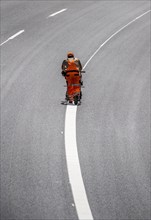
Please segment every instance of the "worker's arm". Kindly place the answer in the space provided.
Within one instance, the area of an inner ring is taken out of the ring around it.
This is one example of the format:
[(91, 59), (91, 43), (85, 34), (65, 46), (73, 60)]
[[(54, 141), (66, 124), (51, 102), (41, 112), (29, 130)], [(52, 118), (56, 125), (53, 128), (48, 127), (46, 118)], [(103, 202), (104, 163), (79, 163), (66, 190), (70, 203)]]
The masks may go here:
[(61, 67), (62, 68), (62, 72), (61, 72), (64, 77), (66, 74), (67, 65), (67, 61), (65, 60), (64, 60)]
[(82, 69), (82, 65), (80, 61), (81, 60), (78, 60), (80, 72)]

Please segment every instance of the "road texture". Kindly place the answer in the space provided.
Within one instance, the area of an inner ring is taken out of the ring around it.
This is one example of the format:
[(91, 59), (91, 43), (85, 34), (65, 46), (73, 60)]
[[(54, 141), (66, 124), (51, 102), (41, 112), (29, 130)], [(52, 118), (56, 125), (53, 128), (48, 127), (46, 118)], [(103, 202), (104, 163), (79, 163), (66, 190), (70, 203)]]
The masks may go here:
[[(68, 176), (64, 139), (65, 106), (60, 105), (60, 101), (64, 98), (65, 90), (63, 86), (65, 82), (60, 73), (60, 66), (68, 50), (72, 50), (84, 65), (101, 44), (109, 37), (129, 22), (150, 9), (150, 1), (6, 1), (1, 1), (1, 43), (6, 42), (1, 47), (1, 163), (1, 220), (14, 219), (21, 220), (25, 219), (54, 220), (78, 219)], [(151, 218), (150, 211), (150, 111), (150, 12), (127, 27), (109, 41), (95, 56), (86, 67), (86, 72), (83, 76), (84, 84), (82, 104), (77, 111), (77, 144), (82, 175), (90, 207), (94, 219), (103, 220), (124, 220), (128, 219), (141, 220), (147, 220)], [(52, 17), (47, 16), (63, 9), (67, 10)], [(21, 30), (25, 31), (13, 39), (9, 38)]]

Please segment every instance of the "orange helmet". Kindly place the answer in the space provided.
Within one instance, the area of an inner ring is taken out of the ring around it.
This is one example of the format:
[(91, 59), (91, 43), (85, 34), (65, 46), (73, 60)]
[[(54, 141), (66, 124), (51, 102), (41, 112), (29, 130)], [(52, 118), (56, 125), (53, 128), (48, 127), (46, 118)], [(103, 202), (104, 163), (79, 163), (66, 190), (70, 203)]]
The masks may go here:
[(72, 53), (71, 51), (67, 53), (67, 57), (70, 58), (74, 57), (73, 51)]

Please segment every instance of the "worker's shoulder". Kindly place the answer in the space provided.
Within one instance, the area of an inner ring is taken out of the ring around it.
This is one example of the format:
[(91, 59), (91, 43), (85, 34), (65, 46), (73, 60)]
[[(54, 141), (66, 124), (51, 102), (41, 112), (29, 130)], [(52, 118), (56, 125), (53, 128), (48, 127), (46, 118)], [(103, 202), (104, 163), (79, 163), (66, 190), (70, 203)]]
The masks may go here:
[(73, 59), (78, 62), (81, 61), (77, 58)]
[(67, 63), (68, 62), (65, 58), (65, 60), (63, 60), (63, 63)]

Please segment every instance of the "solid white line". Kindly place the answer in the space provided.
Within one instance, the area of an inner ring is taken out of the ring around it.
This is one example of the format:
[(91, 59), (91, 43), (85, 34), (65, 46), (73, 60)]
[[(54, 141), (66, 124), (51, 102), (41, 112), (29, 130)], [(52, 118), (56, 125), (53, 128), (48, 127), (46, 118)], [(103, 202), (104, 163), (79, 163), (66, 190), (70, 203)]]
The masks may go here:
[[(71, 186), (72, 191), (76, 209), (77, 210), (78, 218), (81, 220), (93, 220), (93, 218), (90, 207), (88, 201), (84, 184), (81, 172), (79, 159), (78, 156), (77, 146), (76, 135), (76, 118), (77, 106), (67, 106), (66, 110), (65, 121), (65, 144), (66, 156), (67, 164), (69, 179)], [(90, 58), (86, 63), (83, 68), (84, 69), (100, 49), (111, 39), (117, 34), (129, 25), (135, 21), (151, 11), (151, 10), (150, 10), (137, 17), (117, 31), (112, 35), (102, 44), (100, 46)]]
[(89, 59), (84, 66), (83, 68), (84, 70), (87, 65), (91, 60), (99, 51), (104, 45), (116, 35), (128, 26), (134, 22), (138, 19), (140, 18), (151, 11), (151, 10), (148, 10), (148, 11), (137, 17), (128, 23), (120, 29), (113, 34), (102, 44), (100, 46)]
[(1, 46), (9, 41), (13, 39), (24, 32), (24, 30), (22, 30), (18, 32), (12, 36), (7, 39), (7, 40), (0, 44), (0, 46)]
[(66, 155), (67, 163), (69, 178), (74, 199), (77, 212), (79, 219), (91, 220), (93, 219), (90, 207), (88, 201), (87, 196), (84, 185), (81, 172), (79, 161), (77, 149), (76, 136), (76, 116), (77, 106), (67, 106), (66, 110), (65, 123), (65, 143)]
[(58, 14), (67, 10), (67, 8), (65, 9), (63, 9), (48, 16), (47, 18), (52, 17)]

